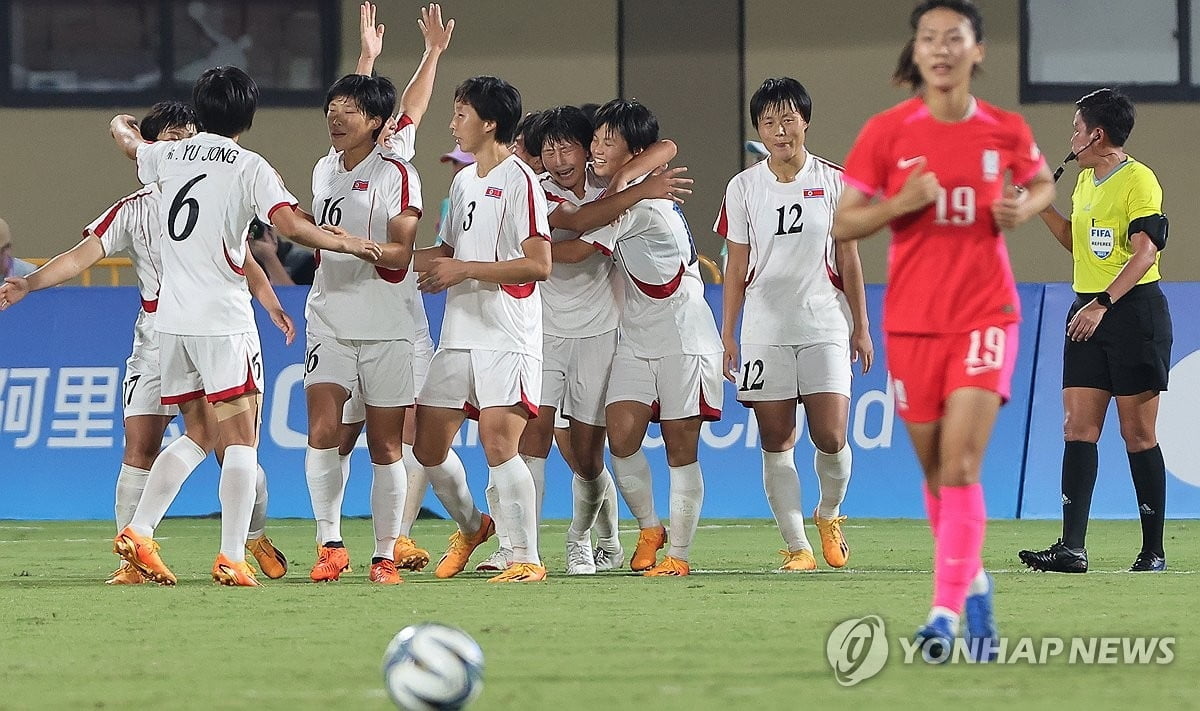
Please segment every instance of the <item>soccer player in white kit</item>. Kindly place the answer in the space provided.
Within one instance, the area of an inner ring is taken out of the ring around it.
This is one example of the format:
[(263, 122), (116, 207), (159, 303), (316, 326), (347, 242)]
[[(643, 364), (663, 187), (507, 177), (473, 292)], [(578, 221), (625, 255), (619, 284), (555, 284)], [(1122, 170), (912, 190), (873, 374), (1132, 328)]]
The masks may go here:
[[(794, 460), (797, 402), (802, 403), (815, 449), (814, 467), (820, 483), (820, 500), (813, 514), (827, 564), (838, 569), (845, 565), (850, 551), (842, 534), (840, 509), (851, 473), (851, 452), (846, 438), (851, 388), (851, 362), (861, 360), (864, 374), (873, 360), (861, 264), (854, 242), (834, 243), (830, 233), (833, 212), (842, 191), (841, 167), (807, 151), (804, 143), (813, 108), (810, 96), (798, 80), (786, 77), (766, 79), (750, 100), (750, 117), (770, 155), (731, 178), (714, 229), (729, 245), (723, 296), (724, 373), (737, 388), (739, 401), (754, 409), (762, 443), (763, 481), (767, 498), (786, 544), (781, 571), (809, 571), (817, 566), (805, 533), (798, 474)], [(741, 316), (741, 350), (735, 330)]]
[[(251, 127), (257, 102), (258, 88), (246, 73), (234, 67), (218, 67), (202, 73), (193, 90), (193, 103), (202, 132), (182, 141), (145, 143), (130, 116), (116, 116), (109, 127), (126, 156), (136, 159), (141, 182), (158, 184), (163, 195), (160, 220), (169, 239), (162, 242), (163, 273), (156, 327), (160, 334), (162, 402), (179, 405), (190, 439), (213, 441), (223, 452), (220, 492), (222, 506), (221, 549), (212, 568), (213, 579), (224, 585), (258, 586), (253, 570), (245, 561), (244, 549), (254, 496), (263, 365), (244, 275), (247, 225), (254, 216), (270, 221), (279, 233), (314, 248), (353, 253), (365, 259), (377, 260), (381, 252), (375, 243), (347, 236), (335, 227), (327, 231), (302, 220), (293, 209), (297, 202), (265, 159), (239, 145), (235, 139)], [(159, 581), (175, 578), (158, 555), (150, 523), (140, 504), (130, 523), (113, 541), (117, 552), (149, 578)], [(194, 453), (172, 452), (173, 443), (155, 461), (146, 482), (147, 491), (181, 464), (194, 460)], [(204, 430), (206, 409), (198, 400), (203, 398), (214, 404), (215, 431)]]
[[(703, 496), (703, 479), (698, 457), (698, 440), (702, 421), (719, 419), (723, 396), (720, 363), (721, 344), (713, 315), (705, 300), (695, 247), (687, 223), (676, 201), (644, 199), (611, 224), (580, 236), (579, 240), (554, 244), (556, 261), (580, 261), (594, 248), (614, 257), (625, 286), (618, 344), (607, 389), (606, 422), (616, 481), (641, 530), (630, 568), (647, 576), (682, 576), (690, 574), (689, 551), (699, 520)], [(648, 109), (635, 101), (613, 100), (599, 109), (592, 144), (593, 167), (602, 178), (613, 174), (658, 138), (658, 122)], [(656, 552), (667, 543), (666, 531), (655, 513), (650, 468), (641, 447), (649, 424), (660, 420), (670, 472), (670, 519), (672, 526), (668, 553), (660, 563)]]
[(513, 564), (492, 579), (496, 582), (542, 581), (547, 574), (538, 557), (534, 485), (528, 468), (518, 454), (518, 443), (528, 417), (536, 416), (541, 376), (542, 320), (541, 301), (536, 282), (546, 278), (551, 270), (546, 201), (533, 172), (508, 150), (521, 114), (521, 98), (516, 88), (496, 77), (481, 76), (466, 80), (456, 88), (450, 129), (461, 149), (475, 155), (477, 164), (458, 173), (451, 184), (449, 217), (444, 221), (441, 245), (417, 251), (414, 266), (420, 273), (419, 288), (430, 293), (448, 290), (441, 340), (418, 398), (416, 457), (424, 465), (436, 493), (459, 527), (434, 573), (442, 579), (461, 572), (475, 548), (494, 533), (493, 519), (476, 508), (466, 485), (466, 472), (446, 459), (452, 441), (467, 414), (478, 415), (480, 437), (489, 466), (489, 477), (497, 485), (500, 506), (494, 513), (507, 523), (514, 552)]
[[(10, 278), (0, 286), (0, 311), (20, 301), (28, 292), (49, 288), (73, 279), (102, 258), (123, 252), (129, 255), (138, 280), (142, 306), (135, 323), (132, 351), (126, 362), (122, 401), (124, 417), (125, 443), (122, 465), (117, 479), (114, 508), (117, 533), (128, 526), (143, 494), (150, 467), (158, 455), (168, 425), (178, 413), (178, 407), (161, 403), (158, 334), (154, 327), (161, 269), (161, 223), (159, 218), (160, 194), (156, 186), (150, 184), (114, 203), (84, 229), (82, 240), (71, 249), (49, 261), (26, 278)], [(265, 535), (267, 495), (265, 475), (259, 466), (256, 483), (256, 495), (247, 546), (267, 576), (276, 579), (287, 572), (287, 559)], [(138, 125), (141, 132), (150, 140), (178, 140), (195, 135), (195, 115), (190, 106), (177, 100), (157, 103)], [(259, 265), (246, 263), (248, 287), (284, 333), (289, 344), (294, 335), (293, 327)], [(105, 583), (112, 585), (139, 584), (147, 580), (125, 560)], [(173, 499), (178, 487), (170, 491), (163, 512)], [(152, 492), (153, 497), (165, 492)]]
[(326, 113), (331, 142), (336, 152), (320, 160), (313, 171), (313, 213), (321, 224), (336, 225), (379, 243), (382, 256), (373, 264), (345, 254), (319, 254), (316, 276), (306, 304), (307, 338), (305, 388), (309, 417), (309, 442), (305, 470), (317, 524), (318, 559), (309, 576), (315, 581), (336, 580), (349, 565), (349, 554), (341, 539), (339, 506), (345, 489), (338, 449), (343, 409), (354, 387), (359, 389), (365, 406), (367, 442), (373, 466), (371, 506), (376, 542), (368, 580), (384, 585), (402, 582), (393, 559), (407, 485), (402, 446), (405, 409), (414, 403), (412, 292), (401, 284), (408, 271), (421, 210), (420, 179), (411, 165), (375, 142), (395, 107), (396, 89), (387, 78), (350, 74), (337, 81), (327, 93)]

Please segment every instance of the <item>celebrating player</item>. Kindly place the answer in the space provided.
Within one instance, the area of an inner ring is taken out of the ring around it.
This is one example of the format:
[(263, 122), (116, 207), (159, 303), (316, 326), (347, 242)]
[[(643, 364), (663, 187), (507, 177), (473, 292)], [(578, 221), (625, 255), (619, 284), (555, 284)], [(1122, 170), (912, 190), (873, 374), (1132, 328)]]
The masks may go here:
[[(812, 99), (799, 81), (786, 77), (765, 80), (750, 100), (750, 117), (770, 155), (730, 180), (714, 229), (729, 245), (723, 292), (724, 373), (738, 389), (738, 400), (753, 408), (762, 440), (763, 482), (769, 503), (787, 546), (781, 571), (815, 570), (816, 564), (804, 528), (799, 479), (794, 459), (797, 400), (803, 404), (811, 438), (815, 445), (814, 468), (820, 483), (820, 499), (813, 516), (821, 538), (823, 557), (831, 567), (842, 568), (850, 552), (842, 533), (840, 510), (851, 474), (851, 453), (846, 437), (850, 398), (851, 362), (861, 360), (864, 374), (870, 367), (874, 353), (868, 328), (864, 282), (855, 242), (834, 243), (830, 234), (834, 208), (842, 192), (841, 167), (808, 152), (805, 142), (812, 111)], [(740, 316), (742, 325), (740, 347), (735, 330)], [(853, 328), (846, 319), (847, 309), (852, 316)]]
[(996, 633), (992, 615), (992, 583), (980, 560), (987, 518), (980, 478), (982, 458), (1000, 407), (1008, 399), (1017, 348), (1019, 304), (1002, 232), (1027, 221), (1050, 203), (1054, 192), (1051, 176), (1023, 118), (973, 97), (970, 82), (984, 56), (982, 16), (970, 0), (927, 0), (916, 7), (909, 18), (913, 35), (901, 56), (894, 78), (918, 95), (868, 120), (845, 162), (845, 188), (835, 216), (833, 234), (836, 240), (861, 239), (888, 225), (892, 229), (884, 323), (889, 368), (894, 379), (898, 411), (904, 419), (925, 476), (926, 505), (935, 541), (933, 603), (927, 622), (915, 635), (927, 660), (947, 660), (965, 606), (967, 634), (978, 657), (990, 658)]

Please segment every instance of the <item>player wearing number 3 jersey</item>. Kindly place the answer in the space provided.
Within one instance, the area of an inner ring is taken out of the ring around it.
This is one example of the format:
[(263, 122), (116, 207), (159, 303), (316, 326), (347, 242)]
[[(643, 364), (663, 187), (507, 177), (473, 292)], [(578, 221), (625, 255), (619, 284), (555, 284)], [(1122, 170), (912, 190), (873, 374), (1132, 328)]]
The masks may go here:
[(868, 120), (845, 163), (845, 188), (834, 219), (835, 240), (863, 239), (888, 224), (892, 231), (884, 320), (888, 365), (895, 382), (897, 402), (925, 474), (926, 502), (935, 540), (933, 605), (927, 622), (916, 634), (927, 659), (945, 661), (963, 613), (977, 659), (990, 659), (996, 632), (992, 618), (991, 580), (983, 570), (981, 555), (986, 519), (980, 476), (982, 458), (1001, 404), (1008, 398), (1015, 356), (1019, 303), (1001, 230), (1015, 227), (1040, 212), (1053, 198), (1053, 180), (1023, 118), (977, 99), (971, 93), (971, 78), (984, 56), (982, 15), (970, 0), (925, 0), (909, 17), (913, 35), (898, 64), (894, 79), (913, 88), (918, 95)]

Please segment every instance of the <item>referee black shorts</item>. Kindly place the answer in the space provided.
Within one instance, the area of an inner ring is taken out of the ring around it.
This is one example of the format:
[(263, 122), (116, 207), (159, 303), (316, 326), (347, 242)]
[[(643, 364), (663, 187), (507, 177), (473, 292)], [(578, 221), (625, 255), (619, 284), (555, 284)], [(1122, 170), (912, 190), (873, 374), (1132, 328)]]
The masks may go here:
[[(1064, 351), (1063, 387), (1081, 387), (1102, 389), (1118, 397), (1167, 390), (1171, 348), (1173, 339), (1172, 326), (1166, 299), (1157, 281), (1134, 287), (1105, 314), (1093, 336), (1088, 340), (1077, 343), (1066, 337)], [(1067, 324), (1078, 310), (1093, 300), (1096, 294), (1080, 293), (1067, 314)]]

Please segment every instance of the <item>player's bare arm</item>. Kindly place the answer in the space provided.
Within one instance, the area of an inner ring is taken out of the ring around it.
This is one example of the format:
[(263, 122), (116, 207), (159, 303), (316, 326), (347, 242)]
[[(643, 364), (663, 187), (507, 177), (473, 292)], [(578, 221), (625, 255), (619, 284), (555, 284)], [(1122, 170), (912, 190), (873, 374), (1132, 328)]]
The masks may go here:
[(110, 123), (110, 133), (123, 153), (132, 160), (136, 160), (137, 147), (146, 143), (138, 129), (135, 117), (123, 114), (115, 116)]
[(543, 236), (534, 236), (522, 241), (523, 258), (494, 262), (462, 261), (447, 257), (435, 258), (428, 270), (421, 273), (417, 283), (422, 292), (437, 293), (468, 279), (498, 284), (518, 284), (544, 280), (551, 274), (551, 245)]
[(104, 249), (99, 239), (89, 235), (68, 251), (56, 256), (26, 277), (8, 277), (0, 287), (0, 311), (22, 300), (30, 292), (56, 286), (76, 277), (105, 256)]
[(1026, 185), (1019, 187), (1010, 185), (1005, 188), (1001, 199), (992, 203), (992, 213), (998, 227), (1004, 230), (1011, 229), (1027, 221), (1050, 206), (1055, 196), (1054, 182), (1048, 168), (1044, 165), (1035, 176)]
[[(441, 55), (449, 46), (455, 23), (453, 19), (443, 23), (440, 4), (432, 3), (427, 7), (421, 7), (421, 16), (417, 24), (423, 35), (425, 48), (420, 62), (409, 83), (401, 94), (397, 108), (399, 113), (408, 116), (415, 126), (419, 125), (428, 107), (435, 83), (437, 65)], [(356, 70), (358, 74), (370, 75), (374, 68), (374, 63), (382, 51), (382, 43), (385, 27), (375, 22), (376, 6), (366, 1), (360, 8), (360, 55)], [(390, 135), (395, 129), (394, 118), (384, 133)]]
[(740, 363), (740, 346), (736, 327), (744, 305), (749, 258), (750, 245), (726, 240), (727, 257), (722, 290), (722, 313), (721, 336), (723, 347), (722, 371), (725, 379), (736, 384)]
[(680, 203), (684, 203), (684, 197), (693, 193), (689, 187), (693, 182), (691, 178), (680, 177), (688, 168), (680, 167), (663, 170), (660, 165), (647, 179), (631, 187), (609, 194), (602, 198), (582, 205), (577, 205), (568, 202), (560, 204), (548, 217), (551, 228), (560, 228), (582, 233), (612, 222), (638, 202), (645, 199), (667, 199)]
[(889, 222), (899, 217), (922, 209), (936, 201), (940, 187), (935, 174), (926, 170), (923, 157), (910, 173), (900, 191), (888, 198), (873, 202), (871, 197), (851, 186), (846, 186), (839, 201), (831, 233), (836, 241), (845, 241), (866, 238), (877, 232)]
[(843, 290), (852, 316), (852, 329), (850, 341), (851, 362), (861, 362), (862, 374), (868, 373), (872, 365), (874, 357), (874, 349), (869, 327), (869, 321), (865, 291), (865, 280), (856, 242), (842, 242), (835, 245), (835, 259), (843, 284)]
[(412, 255), (412, 270), (418, 272), (424, 272), (429, 270), (436, 259), (453, 257), (455, 251), (450, 246), (443, 243), (428, 248), (414, 249)]
[(661, 139), (636, 155), (615, 173), (609, 183), (609, 190), (614, 193), (625, 189), (629, 182), (649, 173), (658, 167), (668, 165), (677, 155), (677, 145), (669, 139)]
[(1059, 212), (1056, 206), (1052, 204), (1038, 214), (1058, 243), (1069, 252), (1073, 251), (1070, 219)]
[(291, 345), (295, 336), (295, 328), (292, 320), (282, 306), (264, 270), (251, 255), (246, 257), (243, 268), (250, 293), (264, 308), (275, 325), (285, 335), (285, 345)]
[(381, 255), (377, 262), (379, 266), (389, 269), (406, 269), (412, 261), (414, 254), (413, 246), (415, 241), (419, 217), (417, 211), (412, 208), (408, 208), (389, 220), (387, 225), (388, 243), (381, 245)]
[(578, 238), (574, 238), (551, 244), (551, 256), (552, 262), (566, 263), (571, 264), (583, 262), (597, 252), (597, 248), (592, 244)]
[(385, 30), (385, 26), (381, 24), (376, 25), (376, 6), (369, 2), (363, 2), (360, 6), (360, 53), (356, 68), (356, 73), (361, 75), (370, 76), (374, 68), (374, 63), (382, 51), (382, 43)]
[(372, 241), (351, 236), (339, 228), (329, 225), (318, 227), (300, 217), (294, 209), (283, 207), (274, 211), (271, 216), (271, 223), (279, 234), (297, 243), (310, 248), (350, 254), (370, 262), (376, 262), (381, 254), (380, 245)]

